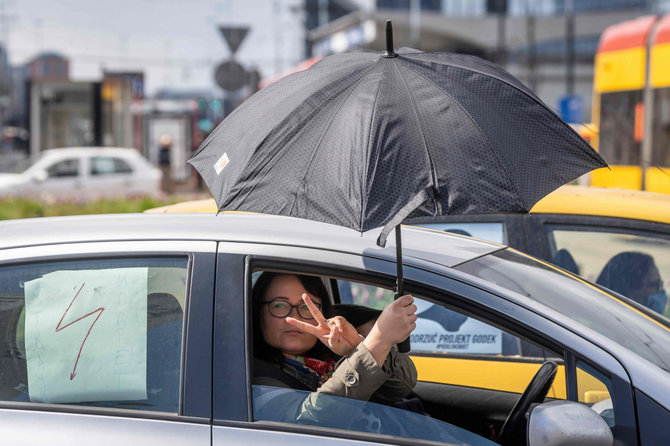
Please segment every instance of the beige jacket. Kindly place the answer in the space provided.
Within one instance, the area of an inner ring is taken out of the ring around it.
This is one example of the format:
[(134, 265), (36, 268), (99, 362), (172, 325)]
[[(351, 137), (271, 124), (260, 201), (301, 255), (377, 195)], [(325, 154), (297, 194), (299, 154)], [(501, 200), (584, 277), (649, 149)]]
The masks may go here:
[[(338, 414), (338, 427), (342, 427), (355, 420), (361, 406), (353, 406), (349, 413), (343, 414), (337, 398), (330, 398), (329, 395), (366, 401), (370, 400), (381, 403), (392, 403), (400, 400), (411, 392), (417, 381), (417, 374), (415, 366), (407, 354), (399, 353), (394, 345), (381, 368), (364, 344), (360, 343), (352, 353), (339, 361), (331, 378), (314, 392), (308, 394), (298, 405), (295, 412), (288, 408), (293, 406), (290, 395), (283, 395), (287, 398), (283, 405), (279, 399), (271, 406), (257, 412), (255, 400), (254, 413), (256, 418), (277, 421), (284, 421), (311, 424), (320, 424)], [(254, 385), (290, 388), (284, 382), (272, 377), (256, 376), (253, 381)], [(285, 419), (277, 417), (279, 407), (284, 407), (282, 412)]]

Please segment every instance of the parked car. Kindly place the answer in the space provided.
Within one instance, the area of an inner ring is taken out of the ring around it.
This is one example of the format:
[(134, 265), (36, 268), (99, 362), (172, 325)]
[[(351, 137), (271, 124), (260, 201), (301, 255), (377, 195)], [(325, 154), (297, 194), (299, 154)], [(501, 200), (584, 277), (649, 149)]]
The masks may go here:
[[(424, 337), (413, 340), (412, 356), (420, 373), (414, 392), (430, 417), (392, 407), (332, 397), (320, 423), (287, 419), (291, 405), (276, 405), (288, 400), (299, 403), (305, 395), (296, 390), (252, 386), (251, 285), (257, 272), (271, 270), (323, 276), (333, 302), (356, 301), (372, 306), (381, 306), (395, 284), (395, 246), (377, 247), (377, 230), (364, 234), (327, 224), (274, 216), (240, 213), (212, 215), (154, 214), (46, 218), (4, 222), (0, 231), (0, 310), (1, 332), (0, 431), (8, 444), (55, 445), (72, 443), (121, 444), (140, 443), (206, 445), (241, 444), (434, 444), (492, 444), (504, 424), (522, 436), (512, 444), (668, 444), (670, 437), (670, 365), (670, 321), (629, 300), (592, 285), (556, 267), (499, 244), (418, 228), (402, 228), (406, 289), (417, 297)], [(501, 347), (501, 354), (480, 353), (491, 358), (469, 378), (475, 382), (513, 386), (510, 379), (527, 387), (523, 405), (516, 405), (519, 393), (441, 382), (442, 360), (449, 356), (451, 373), (473, 373), (466, 357), (442, 352), (447, 349), (473, 344), (486, 353)], [(553, 391), (538, 381), (553, 367), (546, 358), (559, 365)], [(498, 373), (499, 365), (512, 360), (525, 366), (513, 377)], [(523, 345), (528, 347), (523, 360), (518, 358)]]
[[(670, 316), (670, 307), (662, 289), (670, 289), (670, 195), (625, 190), (574, 186), (563, 186), (536, 204), (529, 214), (502, 214), (446, 216), (410, 220), (411, 224), (478, 238), (504, 244), (554, 264), (635, 300), (666, 316)], [(217, 208), (213, 199), (179, 203), (150, 210), (146, 212), (216, 212)], [(648, 290), (643, 290), (645, 282), (651, 282)], [(651, 268), (650, 277), (644, 277)]]
[(153, 166), (135, 149), (84, 147), (80, 148), (47, 149), (38, 160), (24, 172), (19, 174), (0, 174), (0, 197), (22, 197), (46, 200), (91, 200), (103, 198), (138, 196), (158, 196), (160, 192), (161, 171)]

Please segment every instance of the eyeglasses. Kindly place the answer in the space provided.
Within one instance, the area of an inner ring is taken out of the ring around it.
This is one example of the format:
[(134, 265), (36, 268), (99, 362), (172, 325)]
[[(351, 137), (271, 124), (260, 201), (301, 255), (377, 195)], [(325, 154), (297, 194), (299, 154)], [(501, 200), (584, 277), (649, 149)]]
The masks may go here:
[[(290, 315), (293, 309), (296, 308), (299, 316), (303, 319), (309, 320), (314, 318), (308, 306), (304, 303), (293, 305), (282, 299), (275, 299), (261, 303), (264, 305), (268, 305), (268, 308), (271, 315), (278, 318), (284, 318)], [(314, 302), (314, 304), (320, 311), (322, 307), (321, 304)]]

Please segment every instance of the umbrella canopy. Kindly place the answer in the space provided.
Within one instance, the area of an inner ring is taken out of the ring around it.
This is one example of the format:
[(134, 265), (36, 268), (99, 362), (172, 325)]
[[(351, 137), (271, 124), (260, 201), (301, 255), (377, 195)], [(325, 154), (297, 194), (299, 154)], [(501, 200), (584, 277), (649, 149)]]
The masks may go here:
[(239, 210), (291, 216), (336, 224), (360, 231), (386, 226), (379, 240), (382, 245), (390, 230), (407, 217), (504, 212), (527, 212), (542, 197), (562, 185), (595, 168), (607, 166), (600, 156), (573, 130), (517, 79), (495, 64), (464, 54), (426, 53), (403, 48), (396, 54), (351, 53), (328, 56), (307, 70), (289, 76), (256, 93), (224, 120), (189, 160), (204, 178), (220, 210)]

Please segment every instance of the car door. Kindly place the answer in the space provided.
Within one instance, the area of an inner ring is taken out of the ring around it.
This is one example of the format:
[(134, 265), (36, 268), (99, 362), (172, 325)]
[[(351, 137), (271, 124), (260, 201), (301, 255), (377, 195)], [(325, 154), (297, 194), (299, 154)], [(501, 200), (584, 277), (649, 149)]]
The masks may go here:
[(81, 156), (69, 156), (61, 158), (59, 157), (49, 162), (40, 162), (40, 167), (46, 173), (45, 178), (30, 183), (26, 186), (28, 195), (35, 197), (44, 198), (46, 197), (59, 199), (75, 197), (82, 192), (85, 165)]
[(45, 445), (86, 444), (178, 444), (203, 446), (210, 444), (211, 388), (211, 341), (215, 242), (95, 242), (26, 247), (0, 251), (0, 315), (4, 353), (1, 358), (3, 374), (0, 380), (0, 433), (7, 444)]
[(89, 157), (89, 164), (87, 182), (87, 188), (92, 195), (100, 197), (125, 196), (129, 194), (133, 189), (134, 174), (132, 168), (127, 161), (119, 157), (95, 155)]
[[(526, 386), (539, 366), (529, 363), (522, 374), (496, 376), (501, 358), (491, 360), (489, 368), (474, 368), (466, 362), (451, 361), (450, 355), (414, 350), (412, 358), (419, 372), (419, 383), (413, 391), (431, 417), (403, 410), (388, 417), (372, 408), (369, 412), (343, 402), (332, 403), (339, 410), (331, 413), (334, 418), (323, 424), (306, 424), (286, 417), (301, 400), (291, 389), (269, 389), (253, 385), (253, 327), (251, 321), (250, 294), (256, 274), (269, 271), (319, 275), (361, 287), (376, 287), (384, 291), (368, 295), (367, 303), (381, 303), (394, 284), (395, 264), (377, 259), (305, 248), (220, 243), (217, 267), (214, 378), (214, 446), (244, 438), (248, 444), (286, 444), (303, 443), (346, 444), (367, 444), (371, 441), (383, 444), (403, 444), (408, 441), (421, 445), (424, 440), (455, 442), (462, 444), (489, 444), (486, 438), (492, 436), (504, 421), (522, 390), (491, 388), (490, 382), (512, 379)], [(551, 397), (580, 400), (578, 386), (594, 391), (592, 379), (598, 380), (600, 393), (591, 400), (591, 404), (611, 398), (616, 400), (616, 428), (623, 432), (618, 438), (627, 438), (634, 426), (630, 383), (621, 365), (608, 354), (558, 325), (551, 323), (534, 312), (512, 306), (507, 301), (480, 289), (424, 270), (405, 267), (407, 290), (445, 311), (456, 311), (489, 326), (554, 352), (556, 359), (563, 367), (558, 380), (564, 392)], [(471, 377), (469, 382), (451, 383), (444, 373)], [(358, 424), (345, 423), (348, 411), (362, 414)], [(285, 398), (287, 403), (274, 410), (265, 410), (272, 400)], [(477, 341), (483, 344), (494, 336), (481, 334)], [(336, 303), (339, 291), (333, 291)], [(575, 365), (578, 359), (587, 365)]]
[[(332, 267), (338, 268), (342, 265), (357, 265), (362, 272), (365, 268), (362, 257), (310, 249), (227, 243), (220, 243), (217, 264), (214, 359), (214, 412), (213, 445), (219, 445), (239, 443), (263, 445), (267, 444), (288, 445), (312, 443), (333, 445), (348, 444), (397, 444), (411, 438), (417, 444), (423, 444), (415, 435), (423, 430), (435, 433), (442, 423), (425, 416), (395, 408), (344, 398), (326, 396), (336, 408), (327, 424), (299, 425), (278, 418), (294, 409), (306, 395), (301, 390), (277, 389), (253, 385), (253, 354), (251, 350), (250, 293), (253, 281), (261, 268), (285, 268), (290, 265), (299, 270), (315, 273), (313, 262), (317, 259), (322, 267), (330, 258)], [(441, 441), (487, 446), (493, 444), (484, 438), (457, 427), (444, 424), (444, 429), (439, 431)], [(380, 431), (379, 427), (389, 424), (394, 427)], [(291, 402), (284, 405), (283, 398), (288, 398)], [(353, 424), (351, 417), (357, 415)], [(347, 413), (346, 419), (339, 416)]]

